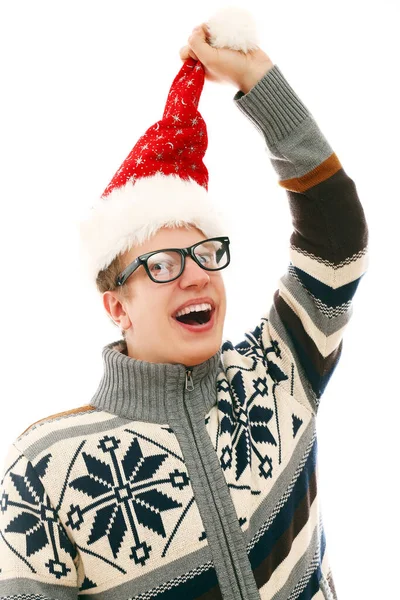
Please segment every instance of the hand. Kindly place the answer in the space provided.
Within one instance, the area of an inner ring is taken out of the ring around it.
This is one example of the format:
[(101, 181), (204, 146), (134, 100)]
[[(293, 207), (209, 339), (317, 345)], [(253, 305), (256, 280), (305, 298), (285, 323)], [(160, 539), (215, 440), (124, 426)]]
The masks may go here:
[(190, 57), (201, 62), (203, 65), (206, 79), (211, 81), (229, 83), (237, 87), (246, 94), (274, 65), (268, 55), (259, 48), (246, 52), (224, 48), (214, 48), (208, 43), (209, 39), (209, 31), (206, 23), (195, 28), (188, 39), (188, 44), (180, 49), (180, 58), (184, 61)]

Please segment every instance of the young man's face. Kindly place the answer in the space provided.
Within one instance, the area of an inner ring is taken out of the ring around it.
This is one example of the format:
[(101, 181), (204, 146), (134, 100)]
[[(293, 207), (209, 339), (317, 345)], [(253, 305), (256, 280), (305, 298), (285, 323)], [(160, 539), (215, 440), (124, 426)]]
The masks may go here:
[[(181, 363), (187, 366), (197, 365), (214, 355), (221, 346), (226, 309), (226, 293), (221, 271), (210, 272), (202, 269), (191, 257), (187, 257), (184, 271), (180, 277), (169, 283), (156, 283), (149, 278), (144, 267), (140, 266), (127, 280), (125, 284), (129, 289), (129, 297), (125, 300), (115, 292), (104, 292), (103, 303), (111, 317), (126, 333), (128, 355), (137, 359), (155, 363)], [(197, 228), (188, 229), (184, 227), (171, 229), (166, 227), (161, 229), (148, 241), (139, 246), (134, 247), (124, 255), (124, 267), (140, 255), (159, 249), (188, 247), (207, 238)], [(215, 308), (213, 317), (214, 325), (207, 331), (191, 331), (181, 325), (174, 317), (178, 308), (188, 301), (198, 304), (197, 299), (209, 298)]]

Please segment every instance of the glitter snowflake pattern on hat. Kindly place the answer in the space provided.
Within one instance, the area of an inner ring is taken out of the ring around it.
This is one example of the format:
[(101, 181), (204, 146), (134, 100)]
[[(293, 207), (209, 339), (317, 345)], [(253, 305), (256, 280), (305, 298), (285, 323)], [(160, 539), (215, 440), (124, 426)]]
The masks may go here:
[(107, 196), (112, 190), (123, 186), (129, 181), (134, 182), (141, 178), (149, 177), (158, 173), (165, 175), (177, 175), (185, 180), (192, 179), (208, 191), (208, 171), (203, 161), (208, 144), (207, 130), (205, 122), (198, 110), (198, 106), (205, 79), (204, 67), (199, 61), (189, 58), (185, 62), (172, 83), (167, 99), (164, 111), (163, 118), (150, 127), (146, 132), (137, 142), (128, 156), (122, 164), (103, 193), (103, 197)]

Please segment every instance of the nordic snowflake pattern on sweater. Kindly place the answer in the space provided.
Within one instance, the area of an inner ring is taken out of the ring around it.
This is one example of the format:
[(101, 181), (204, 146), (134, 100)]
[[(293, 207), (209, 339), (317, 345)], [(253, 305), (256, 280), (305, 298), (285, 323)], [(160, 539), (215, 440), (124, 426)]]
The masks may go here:
[[(101, 434), (60, 442), (50, 451), (46, 450), (40, 458), (32, 463), (21, 453), (6, 475), (8, 494), (3, 493), (2, 512), (8, 523), (4, 534), (17, 533), (15, 545), (8, 535), (9, 548), (34, 573), (41, 572), (57, 581), (70, 581), (78, 553), (97, 558), (96, 569), (82, 572), (79, 591), (97, 588), (99, 562), (107, 572), (107, 579), (115, 572), (127, 576), (134, 565), (139, 570), (172, 555), (174, 559), (189, 546), (205, 545), (207, 536), (199, 514), (183, 456), (176, 446), (176, 439), (172, 427), (152, 425), (153, 436), (145, 435), (136, 422)], [(224, 352), (233, 352), (249, 360), (247, 368), (231, 365), (229, 379), (220, 372), (217, 388), (219, 396), (218, 409), (219, 414), (214, 446), (228, 485), (241, 488), (246, 495), (261, 496), (260, 485), (254, 485), (256, 473), (259, 480), (271, 480), (282, 461), (282, 441), (273, 417), (279, 423), (274, 390), (280, 381), (288, 379), (276, 363), (268, 359), (268, 353), (279, 353), (279, 344), (275, 342), (261, 354), (261, 348), (243, 343), (236, 349), (229, 343), (225, 344)], [(52, 470), (58, 474), (59, 484), (58, 493), (48, 498), (41, 480), (54, 490), (54, 482), (46, 482)], [(293, 438), (304, 420), (292, 412)], [(82, 412), (82, 419), (92, 423), (98, 415), (91, 410)], [(238, 518), (241, 526), (248, 522), (249, 514), (245, 512)], [(20, 439), (28, 442), (34, 428)], [(25, 550), (21, 552), (21, 535), (25, 538)], [(210, 413), (204, 420), (204, 426), (210, 425)], [(237, 510), (244, 504), (238, 495)], [(69, 429), (68, 420), (63, 427)], [(270, 407), (265, 401), (270, 397)], [(46, 429), (51, 427), (51, 419)]]
[[(58, 580), (66, 576), (72, 570), (59, 558), (61, 549), (73, 559), (77, 556), (76, 549), (67, 536), (58, 519), (57, 513), (51, 505), (49, 498), (40, 479), (45, 474), (49, 460), (49, 455), (40, 459), (34, 467), (20, 455), (13, 468), (8, 475), (12, 483), (13, 494), (7, 494), (4, 490), (1, 499), (1, 513), (6, 514), (14, 514), (16, 511), (11, 509), (17, 508), (17, 513), (8, 523), (4, 530), (4, 534), (11, 533), (17, 534), (17, 537), (24, 540), (24, 552), (20, 555), (15, 547), (9, 546), (34, 573), (35, 569), (28, 558), (46, 548), (47, 561), (44, 565), (47, 569), (49, 574)], [(20, 475), (18, 466), (23, 468)]]

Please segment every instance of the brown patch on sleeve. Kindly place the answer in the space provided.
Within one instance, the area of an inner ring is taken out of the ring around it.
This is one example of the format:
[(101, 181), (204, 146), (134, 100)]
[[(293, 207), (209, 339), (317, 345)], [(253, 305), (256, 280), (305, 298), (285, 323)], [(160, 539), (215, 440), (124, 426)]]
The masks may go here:
[(329, 178), (342, 168), (342, 166), (336, 154), (334, 153), (314, 169), (300, 177), (284, 180), (278, 182), (281, 187), (294, 192), (304, 192), (308, 189), (315, 186)]

